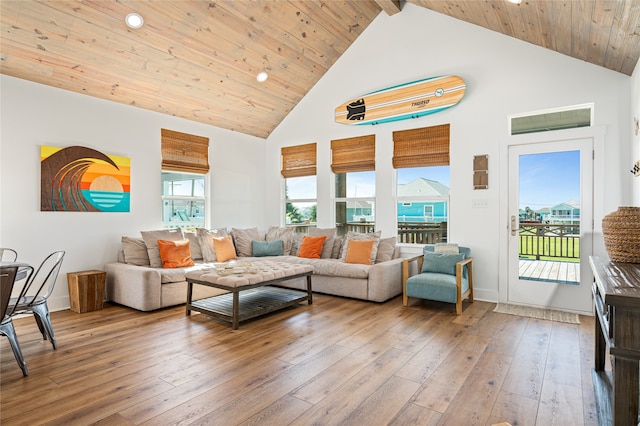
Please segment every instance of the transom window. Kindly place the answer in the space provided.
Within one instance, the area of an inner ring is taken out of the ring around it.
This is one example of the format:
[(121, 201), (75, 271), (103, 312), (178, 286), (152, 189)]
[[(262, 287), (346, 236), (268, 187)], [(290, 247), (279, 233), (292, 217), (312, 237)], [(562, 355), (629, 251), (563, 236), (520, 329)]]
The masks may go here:
[(583, 104), (579, 105), (550, 109), (546, 110), (513, 115), (509, 116), (509, 122), (510, 134), (514, 135), (558, 130), (585, 127), (590, 127), (593, 122), (593, 104)]

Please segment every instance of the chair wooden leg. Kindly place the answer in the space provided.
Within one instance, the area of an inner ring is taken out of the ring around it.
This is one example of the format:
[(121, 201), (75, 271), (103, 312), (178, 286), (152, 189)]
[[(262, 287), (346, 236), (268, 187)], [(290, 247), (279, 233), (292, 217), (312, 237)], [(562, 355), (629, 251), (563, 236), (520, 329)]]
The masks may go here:
[(467, 270), (468, 274), (469, 294), (469, 302), (472, 303), (474, 302), (473, 281), (473, 270), (472, 263), (470, 263)]
[(457, 315), (461, 315), (462, 313), (462, 300), (458, 300), (456, 303), (456, 313)]
[(404, 260), (402, 266), (402, 280), (403, 302), (403, 306), (408, 306), (408, 298), (406, 290), (406, 282), (408, 278), (408, 261)]

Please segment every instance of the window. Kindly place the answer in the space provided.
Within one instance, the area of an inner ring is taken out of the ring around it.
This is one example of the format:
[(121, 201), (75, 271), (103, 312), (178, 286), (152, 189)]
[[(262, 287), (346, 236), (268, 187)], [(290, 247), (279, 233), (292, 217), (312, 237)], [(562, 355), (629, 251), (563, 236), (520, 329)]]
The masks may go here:
[(162, 214), (163, 228), (190, 228), (205, 227), (205, 206), (206, 202), (205, 193), (205, 175), (181, 173), (169, 172), (162, 172), (162, 201), (163, 205)]
[(432, 204), (428, 205), (424, 205), (424, 216), (426, 221), (433, 221), (434, 215), (434, 205)]
[(425, 244), (429, 243), (446, 242), (447, 238), (449, 218), (449, 190), (450, 182), (449, 159), (449, 124), (438, 126), (394, 132), (394, 151), (393, 164), (397, 171), (397, 222), (399, 242)]
[(332, 155), (332, 170), (335, 174), (335, 210), (336, 226), (338, 235), (345, 235), (348, 231), (363, 232), (375, 232), (375, 135), (331, 141)]
[(282, 164), (282, 175), (285, 179), (285, 225), (294, 228), (296, 232), (307, 233), (308, 228), (317, 225), (317, 190), (316, 167), (316, 143), (281, 148)]
[(205, 227), (206, 195), (205, 176), (209, 172), (208, 155), (208, 138), (187, 134), (161, 128), (162, 176), (162, 220), (164, 228), (188, 228)]
[(523, 134), (558, 130), (591, 126), (593, 119), (593, 104), (578, 105), (521, 114), (514, 114), (509, 117), (509, 125), (511, 135)]

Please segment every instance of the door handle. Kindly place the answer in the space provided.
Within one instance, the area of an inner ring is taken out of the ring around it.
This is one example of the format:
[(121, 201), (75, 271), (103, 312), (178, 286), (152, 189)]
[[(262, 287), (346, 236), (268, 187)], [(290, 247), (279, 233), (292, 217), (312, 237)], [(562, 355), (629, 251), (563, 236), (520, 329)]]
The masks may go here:
[(517, 216), (513, 215), (511, 217), (511, 234), (512, 236), (516, 236), (517, 232), (517, 228), (516, 217)]

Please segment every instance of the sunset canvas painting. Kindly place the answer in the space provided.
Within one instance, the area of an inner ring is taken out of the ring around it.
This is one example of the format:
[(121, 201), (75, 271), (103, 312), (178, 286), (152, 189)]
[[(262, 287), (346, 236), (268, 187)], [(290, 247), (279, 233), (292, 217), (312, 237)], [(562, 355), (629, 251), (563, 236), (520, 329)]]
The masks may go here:
[(76, 146), (62, 148), (47, 146), (41, 146), (41, 211), (109, 212), (130, 212), (130, 158), (106, 154), (88, 147)]

